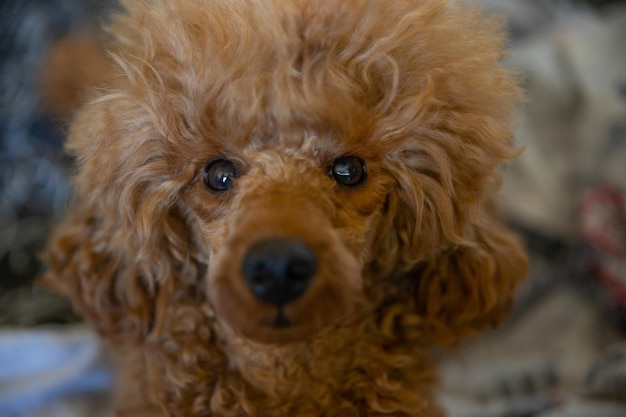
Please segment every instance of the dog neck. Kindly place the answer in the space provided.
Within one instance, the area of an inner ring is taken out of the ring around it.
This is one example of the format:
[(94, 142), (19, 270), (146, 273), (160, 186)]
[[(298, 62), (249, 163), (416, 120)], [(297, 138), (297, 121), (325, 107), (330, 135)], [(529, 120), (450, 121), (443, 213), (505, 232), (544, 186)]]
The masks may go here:
[[(416, 396), (416, 392), (431, 391), (433, 384), (434, 375), (432, 361), (423, 347), (400, 341), (393, 331), (385, 328), (394, 324), (380, 322), (392, 320), (378, 316), (370, 303), (358, 303), (350, 314), (316, 336), (304, 341), (282, 345), (262, 344), (248, 339), (221, 323), (216, 323), (215, 331), (220, 335), (221, 350), (227, 355), (229, 373), (238, 377), (259, 395), (267, 399), (269, 407), (287, 407), (291, 404), (309, 405), (319, 410), (328, 400), (334, 407), (348, 400), (351, 408), (358, 402), (366, 409), (386, 406), (411, 413), (396, 415), (421, 415), (425, 408), (435, 407), (425, 402), (426, 397)], [(361, 392), (377, 392), (376, 398), (361, 398)], [(359, 410), (359, 415), (370, 415)]]
[[(229, 327), (205, 308), (199, 308), (197, 303), (177, 303), (167, 312), (161, 334), (132, 349), (134, 355), (126, 354), (118, 365), (119, 377), (130, 382), (118, 400), (121, 410), (130, 410), (150, 404), (152, 408), (169, 410), (174, 416), (221, 415), (244, 416), (254, 415), (273, 416), (338, 416), (343, 415), (366, 416), (375, 414), (405, 416), (438, 416), (437, 406), (432, 403), (435, 380), (434, 364), (423, 342), (412, 336), (404, 329), (407, 322), (415, 329), (419, 329), (416, 316), (411, 311), (411, 306), (392, 300), (387, 303), (372, 299), (358, 301), (351, 313), (317, 335), (306, 340), (287, 344), (268, 344), (252, 341)], [(136, 366), (143, 361), (145, 368)]]

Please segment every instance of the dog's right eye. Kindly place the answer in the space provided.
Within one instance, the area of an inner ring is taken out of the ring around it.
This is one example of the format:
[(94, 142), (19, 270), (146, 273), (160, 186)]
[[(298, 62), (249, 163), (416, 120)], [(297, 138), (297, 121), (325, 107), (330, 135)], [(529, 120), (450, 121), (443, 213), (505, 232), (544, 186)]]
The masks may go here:
[(209, 189), (220, 192), (229, 190), (232, 186), (234, 180), (238, 174), (236, 167), (231, 161), (223, 158), (219, 158), (209, 162), (205, 168), (204, 175), (204, 182)]
[(344, 156), (335, 160), (330, 168), (330, 176), (339, 184), (349, 187), (354, 187), (364, 182), (367, 177), (367, 172), (365, 162), (361, 159), (355, 156)]

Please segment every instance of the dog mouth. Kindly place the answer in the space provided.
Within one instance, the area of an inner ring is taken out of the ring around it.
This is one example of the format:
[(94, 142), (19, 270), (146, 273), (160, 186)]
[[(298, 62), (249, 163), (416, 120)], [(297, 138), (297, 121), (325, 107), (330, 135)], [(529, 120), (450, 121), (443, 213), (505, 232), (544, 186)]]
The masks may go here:
[(283, 329), (291, 327), (292, 325), (291, 321), (285, 314), (282, 307), (279, 307), (275, 318), (273, 323), (273, 327), (277, 329)]
[(297, 323), (292, 320), (284, 310), (283, 306), (278, 306), (275, 313), (268, 315), (269, 317), (264, 318), (258, 321), (258, 325), (263, 328), (279, 331), (297, 327)]

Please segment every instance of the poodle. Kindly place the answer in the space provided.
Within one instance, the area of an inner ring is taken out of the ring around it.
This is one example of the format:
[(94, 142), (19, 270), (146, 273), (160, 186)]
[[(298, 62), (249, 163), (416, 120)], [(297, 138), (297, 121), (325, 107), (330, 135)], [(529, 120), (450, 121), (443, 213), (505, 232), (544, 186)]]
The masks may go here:
[[(497, 216), (498, 168), (517, 155), (510, 134), (520, 94), (518, 75), (500, 66), (505, 38), (501, 20), (460, 0), (125, 0), (108, 25), (99, 56), (107, 70), (71, 120), (67, 149), (76, 159), (73, 201), (43, 254), (48, 267), (43, 282), (67, 296), (110, 346), (116, 371), (115, 405), (118, 416), (325, 417), (356, 416), (434, 417), (444, 415), (437, 403), (435, 352), (500, 322), (510, 309), (516, 287), (527, 274), (527, 261), (522, 245)], [(77, 70), (68, 65), (59, 69), (70, 74)]]

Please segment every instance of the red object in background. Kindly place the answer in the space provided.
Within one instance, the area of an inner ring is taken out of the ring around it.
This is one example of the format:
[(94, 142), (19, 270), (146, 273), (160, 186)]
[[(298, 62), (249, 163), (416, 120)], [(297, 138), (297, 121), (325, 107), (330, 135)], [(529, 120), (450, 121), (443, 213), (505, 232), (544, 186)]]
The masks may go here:
[(610, 296), (619, 306), (624, 315), (626, 315), (626, 207), (625, 196), (620, 190), (606, 186), (600, 186), (589, 191), (584, 195), (582, 200), (579, 220), (580, 234), (596, 251), (596, 256), (594, 268), (595, 276), (608, 291)]

